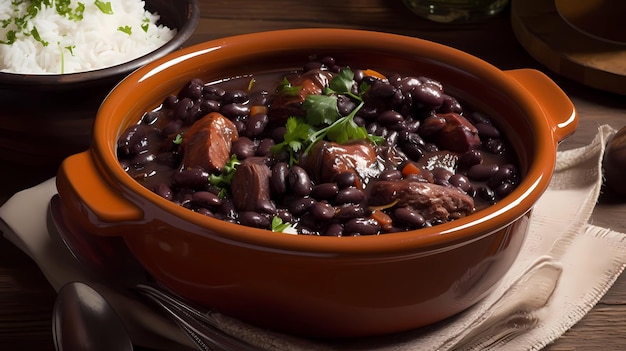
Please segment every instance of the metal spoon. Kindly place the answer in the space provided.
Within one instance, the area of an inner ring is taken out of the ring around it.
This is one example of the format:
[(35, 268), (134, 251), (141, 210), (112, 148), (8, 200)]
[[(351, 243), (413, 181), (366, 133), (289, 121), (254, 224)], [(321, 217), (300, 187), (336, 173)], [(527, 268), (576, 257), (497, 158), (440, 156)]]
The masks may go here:
[[(131, 289), (139, 293), (172, 318), (195, 345), (198, 350), (204, 351), (211, 350), (255, 351), (259, 349), (244, 341), (223, 332), (217, 326), (217, 322), (204, 313), (187, 304), (177, 297), (154, 286), (144, 269), (134, 259), (123, 245), (115, 246), (115, 260), (111, 260), (96, 248), (87, 255), (82, 255), (73, 247), (86, 244), (78, 240), (79, 235), (73, 232), (62, 216), (59, 196), (55, 194), (50, 201), (48, 219), (48, 229), (53, 238), (62, 242), (66, 249), (75, 257), (77, 261), (86, 266), (95, 275), (103, 278), (110, 284), (121, 289)], [(116, 242), (107, 242), (106, 245), (116, 245)]]
[(123, 351), (132, 351), (133, 347), (130, 337), (121, 319), (102, 295), (85, 283), (77, 282), (70, 282), (63, 286), (59, 292), (54, 305), (52, 326), (54, 343), (57, 351), (108, 351), (112, 350)]

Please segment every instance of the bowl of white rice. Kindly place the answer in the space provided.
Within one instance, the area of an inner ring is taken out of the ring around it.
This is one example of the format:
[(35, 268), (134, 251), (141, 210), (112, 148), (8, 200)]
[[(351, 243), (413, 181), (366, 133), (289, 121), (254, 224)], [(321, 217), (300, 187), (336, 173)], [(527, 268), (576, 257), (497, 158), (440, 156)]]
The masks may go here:
[(21, 179), (41, 180), (56, 173), (56, 167), (65, 157), (88, 148), (91, 141), (91, 130), (96, 113), (103, 99), (116, 84), (133, 71), (184, 46), (199, 22), (199, 0), (0, 0), (0, 107), (0, 162), (5, 168), (26, 173)]
[(199, 8), (196, 0), (15, 0), (0, 2), (0, 88), (24, 85), (59, 89), (80, 85), (99, 83), (103, 80), (115, 82), (134, 70), (181, 47), (193, 32), (199, 20)]

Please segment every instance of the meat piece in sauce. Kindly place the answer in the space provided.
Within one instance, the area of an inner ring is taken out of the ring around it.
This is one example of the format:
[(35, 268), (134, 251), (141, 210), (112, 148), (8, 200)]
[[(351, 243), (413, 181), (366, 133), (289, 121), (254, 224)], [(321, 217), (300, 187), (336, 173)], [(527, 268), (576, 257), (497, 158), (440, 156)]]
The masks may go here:
[(354, 172), (363, 184), (367, 183), (370, 178), (378, 176), (380, 172), (378, 166), (376, 149), (371, 143), (364, 141), (360, 141), (344, 144), (340, 144), (333, 142), (321, 141), (314, 145), (308, 154), (301, 160), (301, 164), (307, 171), (312, 179), (317, 183), (331, 182), (339, 174), (345, 172)]
[(368, 186), (369, 194), (368, 206), (383, 206), (393, 204), (400, 207), (405, 206), (409, 206), (417, 210), (428, 220), (438, 220), (447, 221), (465, 216), (475, 211), (474, 202), (473, 198), (455, 188), (425, 182), (405, 180), (376, 181)]
[(292, 87), (300, 87), (297, 94), (279, 93), (273, 100), (269, 110), (270, 122), (273, 125), (283, 126), (289, 116), (304, 116), (305, 112), (302, 107), (302, 104), (308, 95), (314, 94), (317, 95), (322, 94), (324, 86), (327, 86), (332, 78), (332, 73), (318, 69), (314, 69), (289, 79), (290, 83)]
[(231, 192), (235, 208), (240, 211), (255, 211), (259, 210), (259, 206), (270, 201), (270, 183), (271, 169), (263, 162), (263, 158), (254, 157), (245, 159), (240, 165), (238, 165), (231, 181)]
[(216, 112), (212, 112), (203, 117), (192, 125), (188, 130), (184, 132), (181, 144), (181, 149), (183, 153), (182, 169), (199, 168), (203, 169), (208, 172), (221, 171), (231, 157), (230, 154), (232, 142), (238, 139), (238, 133), (235, 125), (228, 119), (222, 115)]
[(431, 136), (431, 137), (440, 148), (446, 149), (455, 152), (464, 153), (479, 146), (481, 143), (478, 132), (475, 126), (464, 117), (451, 111), (450, 113), (440, 114), (438, 116), (443, 118), (446, 122), (443, 127)]

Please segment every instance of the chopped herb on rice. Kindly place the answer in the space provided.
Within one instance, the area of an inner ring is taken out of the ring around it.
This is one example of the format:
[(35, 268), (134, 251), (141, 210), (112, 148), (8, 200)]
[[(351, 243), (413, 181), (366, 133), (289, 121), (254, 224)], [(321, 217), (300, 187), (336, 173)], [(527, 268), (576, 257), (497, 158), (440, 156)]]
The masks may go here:
[(15, 73), (36, 74), (56, 74), (80, 72), (94, 70), (123, 63), (147, 54), (170, 40), (176, 34), (175, 30), (156, 24), (159, 18), (159, 14), (153, 14), (145, 10), (144, 0), (14, 0), (8, 1), (0, 0), (0, 71)]

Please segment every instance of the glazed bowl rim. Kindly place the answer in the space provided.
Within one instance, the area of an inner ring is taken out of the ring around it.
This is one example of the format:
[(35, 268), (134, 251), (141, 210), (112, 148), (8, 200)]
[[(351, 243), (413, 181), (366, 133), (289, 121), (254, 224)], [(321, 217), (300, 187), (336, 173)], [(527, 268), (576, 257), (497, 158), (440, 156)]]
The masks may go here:
[(186, 18), (181, 28), (178, 28), (174, 37), (164, 44), (141, 56), (131, 60), (111, 66), (87, 71), (59, 74), (34, 74), (7, 72), (0, 71), (0, 87), (31, 87), (35, 86), (56, 88), (71, 87), (75, 85), (87, 84), (101, 80), (123, 75), (134, 71), (137, 69), (178, 49), (190, 38), (198, 24), (200, 15), (198, 0), (185, 0), (187, 3), (187, 9)]
[[(213, 231), (210, 235), (224, 240), (240, 242), (250, 246), (316, 254), (357, 254), (412, 253), (452, 247), (472, 242), (510, 225), (530, 211), (543, 192), (547, 189), (556, 159), (556, 139), (551, 126), (532, 94), (496, 67), (472, 55), (444, 45), (409, 36), (363, 30), (328, 28), (307, 28), (280, 30), (239, 35), (200, 43), (174, 52), (139, 69), (120, 82), (105, 99), (94, 122), (94, 140), (91, 151), (106, 173), (125, 191), (129, 191), (154, 206), (190, 223)], [(411, 231), (371, 236), (345, 237), (330, 237), (287, 234), (243, 226), (204, 216), (162, 198), (132, 179), (119, 164), (115, 153), (117, 140), (107, 140), (104, 131), (108, 128), (118, 128), (117, 137), (121, 133), (120, 126), (112, 124), (107, 115), (115, 111), (116, 100), (125, 98), (135, 86), (147, 77), (196, 57), (240, 47), (250, 41), (265, 40), (268, 45), (282, 45), (286, 37), (318, 41), (320, 37), (333, 42), (347, 38), (360, 44), (376, 42), (378, 47), (390, 48), (392, 43), (399, 46), (405, 54), (409, 48), (421, 48), (420, 56), (426, 55), (456, 63), (451, 65), (488, 78), (528, 112), (530, 129), (536, 134), (534, 158), (530, 159), (528, 171), (516, 189), (498, 203), (469, 216), (436, 226)], [(531, 206), (522, 206), (529, 201)]]

